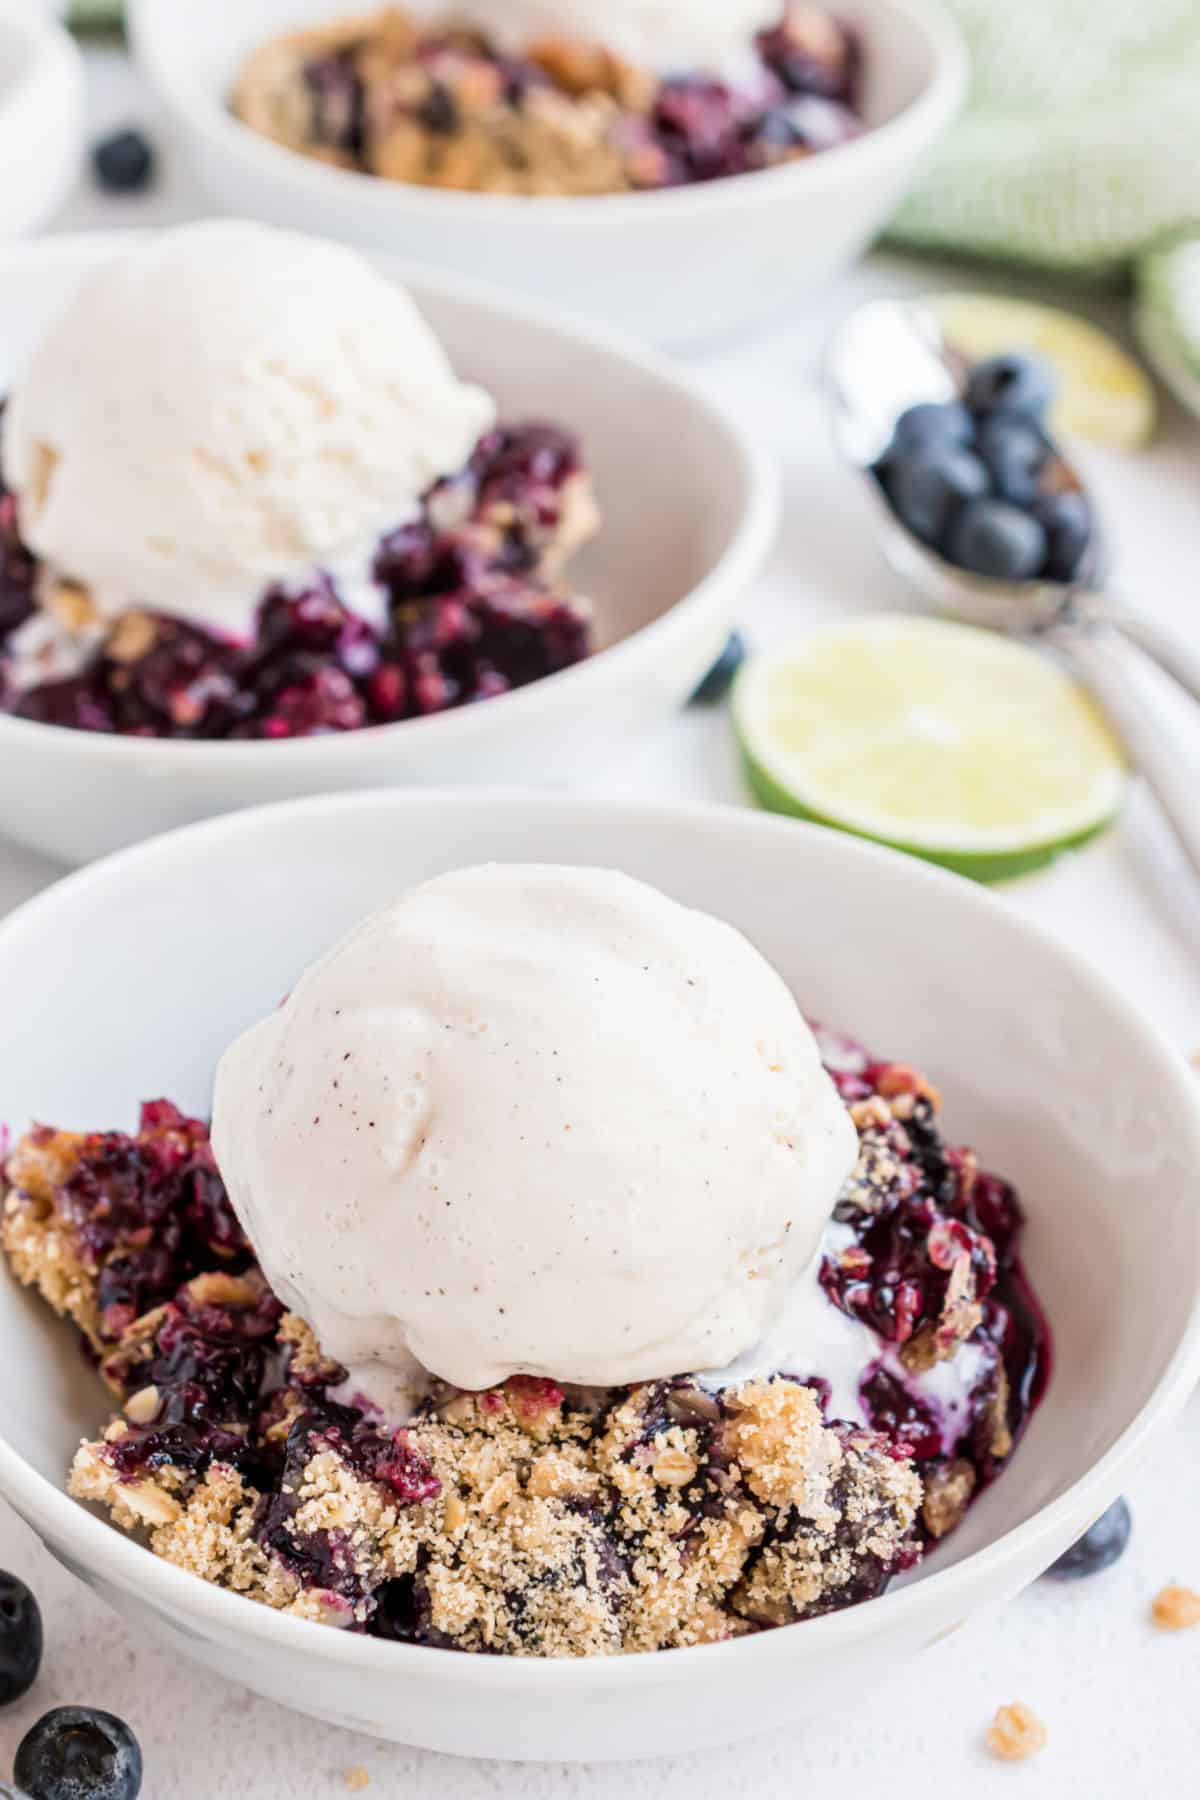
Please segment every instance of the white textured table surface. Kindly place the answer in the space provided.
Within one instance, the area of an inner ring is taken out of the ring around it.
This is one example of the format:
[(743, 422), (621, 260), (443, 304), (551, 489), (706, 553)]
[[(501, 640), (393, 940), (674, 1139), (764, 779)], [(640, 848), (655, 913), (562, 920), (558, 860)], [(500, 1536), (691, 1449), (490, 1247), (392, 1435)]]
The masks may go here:
[[(1156, 1634), (1146, 1619), (1150, 1597), (1172, 1578), (1200, 1587), (1200, 1397), (1129, 1484), (1137, 1523), (1132, 1549), (1112, 1572), (1074, 1587), (1043, 1583), (897, 1672), (887, 1690), (847, 1695), (845, 1715), (720, 1752), (638, 1765), (527, 1768), (448, 1759), (374, 1743), (304, 1720), (138, 1645), (99, 1601), (51, 1562), (33, 1537), (0, 1502), (0, 1563), (29, 1578), (46, 1609), (46, 1668), (33, 1696), (0, 1718), (0, 1779), (22, 1732), (46, 1706), (73, 1700), (106, 1706), (131, 1720), (147, 1752), (146, 1800), (263, 1800), (346, 1794), (345, 1770), (365, 1766), (379, 1800), (524, 1796), (531, 1800), (683, 1800), (819, 1800), (874, 1791), (1024, 1794), (1050, 1800), (1123, 1800), (1138, 1787), (1164, 1800), (1195, 1794), (1200, 1755), (1200, 1634)], [(784, 637), (791, 625), (837, 608), (904, 602), (863, 530), (854, 495), (825, 443), (811, 378), (816, 349), (836, 314), (864, 293), (934, 283), (937, 271), (879, 258), (806, 314), (753, 343), (717, 353), (699, 365), (704, 378), (767, 438), (785, 462), (787, 519), (771, 571), (745, 609), (748, 633), (760, 644)], [(1039, 918), (1101, 960), (1182, 1049), (1200, 1048), (1200, 901), (1151, 808), (1138, 795), (1115, 834), (1067, 864), (1007, 889), (1008, 903)], [(1196, 572), (1200, 565), (1200, 429), (1170, 409), (1154, 448), (1137, 458), (1095, 457), (1090, 468), (1112, 526), (1119, 574), (1130, 591), (1179, 629), (1195, 631)], [(596, 784), (608, 792), (740, 800), (723, 718), (695, 713), (670, 725)], [(81, 191), (59, 228), (152, 223), (194, 215), (203, 205), (169, 162), (154, 199), (116, 202)], [(997, 1703), (1022, 1698), (1048, 1722), (1050, 1748), (1025, 1767), (998, 1765), (981, 1750), (981, 1735)], [(115, 56), (92, 56), (92, 111), (97, 128), (152, 117), (133, 77)], [(36, 892), (58, 872), (42, 859), (0, 844), (0, 912)]]

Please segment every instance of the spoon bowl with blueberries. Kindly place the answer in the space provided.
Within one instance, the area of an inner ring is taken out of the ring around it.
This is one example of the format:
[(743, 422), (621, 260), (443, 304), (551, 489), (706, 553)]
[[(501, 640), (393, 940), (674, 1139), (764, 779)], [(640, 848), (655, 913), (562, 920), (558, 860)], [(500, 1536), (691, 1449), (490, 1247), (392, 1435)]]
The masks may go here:
[(1075, 468), (1050, 434), (1046, 420), (1056, 387), (1052, 370), (1038, 358), (1014, 351), (971, 363), (946, 340), (934, 311), (916, 302), (882, 300), (856, 308), (834, 337), (825, 360), (825, 379), (835, 434), (842, 453), (863, 478), (884, 552), (892, 565), (933, 608), (963, 622), (1036, 640), (1065, 660), (1097, 698), (1156, 796), (1198, 874), (1200, 855), (1200, 731), (1191, 750), (1168, 734), (1145, 680), (1145, 663), (1156, 663), (1184, 692), (1200, 703), (1200, 655), (1136, 609), (1106, 593), (1107, 560), (1097, 508)]

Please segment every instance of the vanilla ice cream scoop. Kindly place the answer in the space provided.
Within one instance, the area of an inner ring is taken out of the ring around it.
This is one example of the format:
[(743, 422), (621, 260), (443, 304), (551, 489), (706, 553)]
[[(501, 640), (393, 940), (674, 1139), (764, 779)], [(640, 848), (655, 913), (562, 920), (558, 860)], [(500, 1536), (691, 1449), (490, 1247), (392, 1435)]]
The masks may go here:
[(481, 389), (462, 382), (411, 298), (352, 251), (317, 239), (250, 223), (211, 221), (156, 234), (99, 266), (43, 341), (5, 409), (1, 460), (7, 484), (16, 491), (24, 540), (56, 571), (85, 585), (106, 617), (135, 606), (181, 615), (237, 635), (247, 633), (264, 586), (321, 565), (367, 570), (379, 534), (413, 515), (419, 496), (437, 477), (458, 469), (494, 418), (494, 403)]
[(740, 71), (748, 60), (756, 33), (779, 22), (783, 9), (782, 0), (457, 0), (454, 11), (486, 32), (493, 42), (513, 54), (542, 39), (558, 38), (598, 44), (632, 64), (664, 73), (681, 72), (727, 73)]
[(235, 1208), (276, 1291), (376, 1399), (413, 1363), (463, 1388), (482, 1389), (518, 1372), (610, 1386), (723, 1365), (755, 1344), (814, 1255), (833, 1204), (855, 1161), (857, 1137), (790, 991), (762, 956), (732, 927), (619, 873), (586, 868), (494, 864), (448, 874), (415, 889), (364, 922), (301, 978), (286, 1003), (227, 1050), (217, 1074), (212, 1141)]

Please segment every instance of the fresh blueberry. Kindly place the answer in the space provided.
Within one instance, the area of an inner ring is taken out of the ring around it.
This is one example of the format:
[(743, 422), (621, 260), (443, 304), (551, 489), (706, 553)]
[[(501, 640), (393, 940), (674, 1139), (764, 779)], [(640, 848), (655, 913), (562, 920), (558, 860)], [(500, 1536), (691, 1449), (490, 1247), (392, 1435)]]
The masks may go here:
[(102, 187), (112, 192), (132, 193), (144, 190), (153, 179), (156, 162), (154, 149), (142, 132), (130, 128), (113, 134), (99, 142), (93, 149), (92, 161), (96, 177)]
[(1049, 546), (1045, 573), (1052, 579), (1067, 582), (1077, 576), (1091, 540), (1092, 518), (1090, 506), (1084, 494), (1074, 489), (1043, 496), (1036, 502), (1033, 510), (1046, 532)]
[(724, 698), (747, 654), (746, 644), (740, 632), (734, 631), (729, 637), (720, 655), (703, 677), (689, 698), (688, 705), (715, 705)]
[(40, 1668), (43, 1648), (43, 1629), (39, 1605), (26, 1584), (14, 1575), (0, 1570), (0, 1705), (6, 1705), (22, 1697), (35, 1682)]
[(1051, 368), (1038, 358), (1016, 352), (990, 357), (971, 368), (967, 383), (965, 397), (968, 408), (979, 416), (1001, 411), (1040, 420), (1053, 397), (1055, 382)]
[(1076, 1580), (1101, 1572), (1119, 1559), (1127, 1547), (1132, 1532), (1132, 1516), (1127, 1502), (1121, 1497), (1105, 1512), (1087, 1532), (1045, 1571), (1048, 1577), (1058, 1580)]
[(1047, 443), (1039, 431), (1020, 417), (1010, 414), (998, 413), (982, 421), (978, 435), (979, 453), (987, 467), (999, 496), (1021, 506), (1031, 506), (1036, 498), (1039, 478), (1048, 454)]
[(1040, 571), (1046, 556), (1046, 535), (1040, 523), (1030, 514), (1008, 502), (992, 498), (981, 498), (968, 503), (951, 526), (945, 542), (945, 552), (951, 561), (968, 570), (995, 578), (1012, 581), (1029, 579)]
[(937, 543), (960, 506), (989, 492), (989, 476), (982, 462), (969, 451), (950, 444), (935, 445), (894, 458), (886, 472), (885, 487), (896, 514), (907, 527), (926, 542)]
[(142, 1786), (143, 1764), (140, 1748), (128, 1726), (112, 1714), (83, 1706), (62, 1706), (49, 1711), (31, 1728), (18, 1747), (14, 1764), (15, 1783), (32, 1800), (136, 1800)]
[(936, 444), (966, 445), (971, 441), (974, 431), (974, 422), (966, 407), (958, 401), (943, 404), (930, 402), (917, 404), (907, 409), (896, 421), (892, 443), (887, 454), (888, 459), (912, 450)]

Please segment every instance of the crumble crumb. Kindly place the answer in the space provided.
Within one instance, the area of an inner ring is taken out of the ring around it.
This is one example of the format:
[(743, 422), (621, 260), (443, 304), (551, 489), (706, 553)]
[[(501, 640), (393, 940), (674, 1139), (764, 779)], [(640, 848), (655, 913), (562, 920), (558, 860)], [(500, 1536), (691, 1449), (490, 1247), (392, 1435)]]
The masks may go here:
[[(77, 1498), (106, 1506), (119, 1526), (128, 1531), (136, 1531), (143, 1527), (165, 1527), (178, 1520), (184, 1510), (168, 1482), (168, 1477), (178, 1476), (175, 1470), (160, 1471), (153, 1477), (129, 1481), (122, 1480), (101, 1446), (84, 1441), (76, 1453), (68, 1481), (68, 1492)], [(115, 1436), (111, 1425), (105, 1435), (104, 1443), (120, 1442), (125, 1433), (123, 1428)]]
[(964, 1459), (956, 1459), (931, 1471), (926, 1478), (922, 1517), (927, 1528), (935, 1539), (945, 1536), (961, 1522), (972, 1498), (976, 1483), (975, 1469)]
[(976, 1279), (969, 1248), (959, 1247), (950, 1230), (936, 1225), (929, 1233), (928, 1252), (935, 1265), (950, 1270), (939, 1319), (926, 1321), (901, 1347), (900, 1358), (905, 1367), (913, 1372), (924, 1372), (953, 1357), (961, 1344), (971, 1337), (982, 1320), (983, 1308), (976, 1296)]
[(1181, 1585), (1171, 1584), (1166, 1586), (1157, 1594), (1152, 1603), (1151, 1614), (1153, 1622), (1159, 1629), (1172, 1632), (1200, 1626), (1200, 1593)]
[(364, 1765), (355, 1765), (345, 1769), (343, 1778), (347, 1788), (354, 1792), (364, 1791), (370, 1784), (370, 1773)]
[(105, 654), (117, 663), (133, 663), (146, 655), (154, 644), (157, 634), (157, 626), (153, 618), (145, 613), (130, 611), (119, 618), (105, 641)]
[(998, 1708), (985, 1739), (986, 1745), (995, 1757), (1008, 1761), (1019, 1761), (1028, 1759), (1045, 1748), (1048, 1738), (1046, 1727), (1028, 1706), (1019, 1701)]
[(89, 592), (77, 582), (59, 578), (46, 581), (41, 596), (42, 607), (65, 630), (74, 635), (94, 630), (100, 623), (101, 617)]
[(941, 1110), (941, 1093), (918, 1071), (906, 1064), (892, 1063), (883, 1068), (876, 1077), (877, 1092), (886, 1099), (893, 1101), (900, 1099), (902, 1103), (901, 1113), (895, 1116), (911, 1116), (914, 1102), (919, 1099), (927, 1101), (934, 1114)]
[(3, 1172), (8, 1185), (0, 1219), (0, 1243), (20, 1284), (35, 1287), (56, 1314), (72, 1319), (95, 1349), (99, 1347), (96, 1273), (86, 1266), (77, 1231), (55, 1211), (54, 1197), (75, 1165), (84, 1140), (77, 1134), (33, 1130), (14, 1147)]
[(733, 1421), (725, 1437), (734, 1460), (746, 1465), (745, 1479), (752, 1492), (769, 1505), (779, 1508), (793, 1507), (804, 1516), (816, 1520), (828, 1519), (830, 1482), (842, 1456), (836, 1439), (826, 1429), (813, 1390), (781, 1382), (752, 1382), (735, 1395)]

